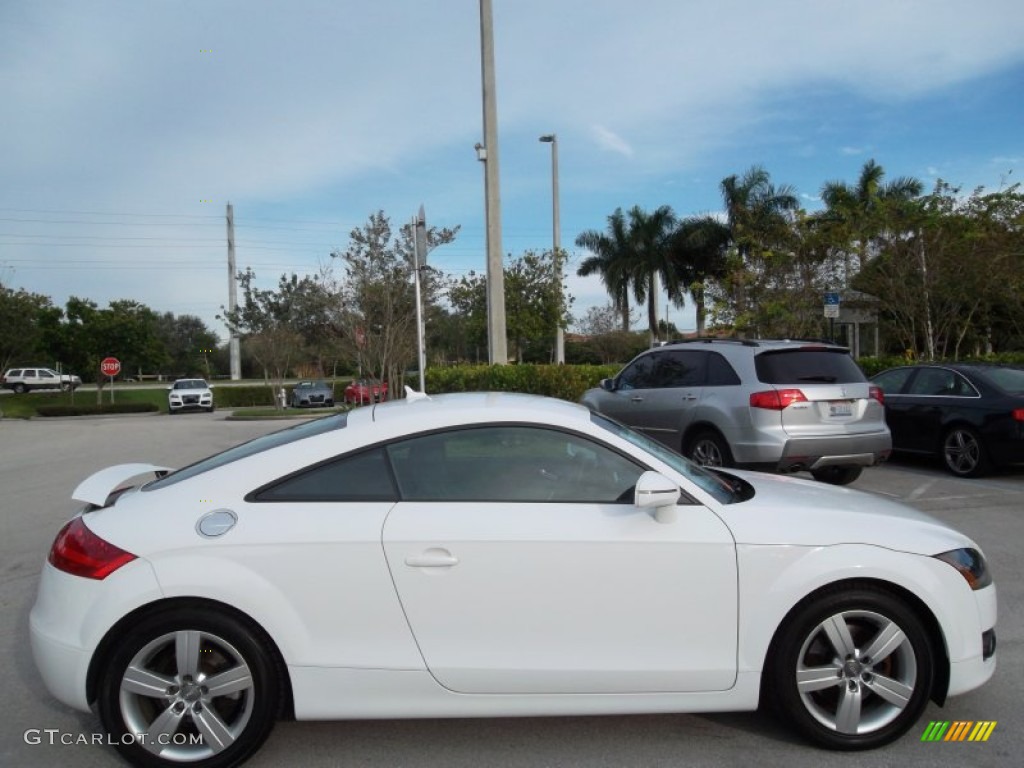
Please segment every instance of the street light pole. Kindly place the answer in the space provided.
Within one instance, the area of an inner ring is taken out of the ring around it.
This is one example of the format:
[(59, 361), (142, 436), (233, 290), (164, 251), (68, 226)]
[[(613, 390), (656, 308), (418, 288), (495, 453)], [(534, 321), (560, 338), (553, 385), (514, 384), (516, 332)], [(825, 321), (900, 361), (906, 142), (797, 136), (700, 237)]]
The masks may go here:
[(540, 136), (539, 141), (551, 144), (552, 182), (552, 225), (553, 229), (552, 242), (552, 252), (555, 269), (554, 277), (556, 284), (559, 312), (556, 328), (556, 341), (555, 360), (556, 364), (565, 364), (564, 334), (562, 324), (563, 309), (562, 304), (563, 293), (562, 282), (562, 258), (560, 242), (559, 176), (557, 135), (553, 133)]
[(500, 200), (495, 66), (494, 61), (493, 19), (491, 0), (480, 0), (482, 89), (484, 144), (477, 146), (478, 159), (484, 163), (485, 179), (485, 195), (487, 271), (488, 344), (490, 363), (503, 365), (508, 363), (507, 348)]

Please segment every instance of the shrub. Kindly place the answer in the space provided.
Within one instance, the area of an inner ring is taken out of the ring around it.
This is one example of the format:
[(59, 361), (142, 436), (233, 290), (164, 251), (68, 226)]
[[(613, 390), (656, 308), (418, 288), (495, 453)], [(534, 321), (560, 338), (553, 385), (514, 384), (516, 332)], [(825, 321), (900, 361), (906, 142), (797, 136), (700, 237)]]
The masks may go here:
[(111, 404), (81, 404), (43, 405), (37, 406), (36, 411), (39, 416), (46, 417), (57, 417), (95, 415), (157, 412), (161, 409), (153, 403), (139, 402), (126, 402)]
[(615, 375), (621, 367), (617, 365), (537, 365), (524, 364), (502, 366), (478, 365), (428, 369), (425, 374), (427, 391), (433, 394), (472, 391), (511, 391), (549, 396), (571, 401), (578, 401), (584, 391), (598, 385), (601, 379)]

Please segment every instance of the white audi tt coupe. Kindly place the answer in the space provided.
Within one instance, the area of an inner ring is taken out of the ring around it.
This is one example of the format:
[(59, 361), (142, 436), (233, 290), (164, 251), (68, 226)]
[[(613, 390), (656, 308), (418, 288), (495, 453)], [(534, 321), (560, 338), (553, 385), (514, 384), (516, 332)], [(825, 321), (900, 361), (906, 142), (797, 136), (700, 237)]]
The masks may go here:
[[(476, 393), (430, 397), (414, 392), (408, 398), (293, 426), (176, 470), (141, 463), (112, 467), (85, 479), (72, 496), (86, 505), (55, 537), (30, 619), (33, 654), (45, 683), (59, 700), (79, 710), (96, 709), (116, 748), (137, 765), (237, 766), (258, 749), (279, 717), (310, 719), (571, 715), (751, 710), (764, 703), (814, 743), (841, 750), (874, 747), (893, 741), (913, 725), (927, 704), (979, 687), (995, 672), (996, 592), (979, 545), (934, 518), (872, 495), (795, 478), (699, 467), (659, 444), (576, 404), (525, 395)], [(157, 479), (124, 489), (125, 481), (152, 472)]]

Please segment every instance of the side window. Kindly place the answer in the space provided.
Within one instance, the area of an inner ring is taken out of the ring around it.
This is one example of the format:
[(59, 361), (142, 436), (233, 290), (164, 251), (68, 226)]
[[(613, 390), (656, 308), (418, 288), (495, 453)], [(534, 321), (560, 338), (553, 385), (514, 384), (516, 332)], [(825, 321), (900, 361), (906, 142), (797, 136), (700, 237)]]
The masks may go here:
[(20, 377), (23, 375), (21, 370), (19, 369), (12, 369), (8, 374), (8, 376), (13, 377)]
[(956, 375), (952, 370), (936, 368), (925, 368), (920, 370), (911, 385), (909, 393), (915, 395), (948, 396), (955, 394), (956, 390)]
[(42, 378), (47, 379), (54, 379), (55, 375), (51, 372), (47, 370), (43, 369), (38, 371), (38, 375)]
[(651, 388), (655, 386), (655, 354), (645, 354), (632, 362), (619, 376), (617, 382), (617, 388), (626, 390)]
[(954, 379), (950, 395), (960, 397), (975, 397), (979, 395), (974, 388), (962, 375), (954, 372)]
[(393, 501), (399, 498), (382, 448), (372, 450), (323, 463), (290, 476), (256, 492), (253, 500), (276, 502), (287, 501), (302, 502), (325, 501)]
[(740, 378), (728, 361), (720, 354), (720, 353), (712, 352), (707, 355), (707, 361), (706, 386), (735, 386), (741, 383)]
[(634, 485), (645, 468), (605, 446), (580, 436), (551, 429), (520, 426), (491, 426), (448, 431), (397, 442), (387, 448), (403, 499), (417, 501), (563, 502), (593, 503), (632, 502)]
[(691, 350), (672, 350), (663, 352), (657, 355), (658, 362), (657, 369), (657, 386), (664, 388), (689, 387), (701, 386), (704, 380), (706, 352)]
[(914, 370), (913, 368), (897, 368), (880, 374), (872, 379), (872, 383), (881, 388), (883, 392), (887, 395), (900, 393)]

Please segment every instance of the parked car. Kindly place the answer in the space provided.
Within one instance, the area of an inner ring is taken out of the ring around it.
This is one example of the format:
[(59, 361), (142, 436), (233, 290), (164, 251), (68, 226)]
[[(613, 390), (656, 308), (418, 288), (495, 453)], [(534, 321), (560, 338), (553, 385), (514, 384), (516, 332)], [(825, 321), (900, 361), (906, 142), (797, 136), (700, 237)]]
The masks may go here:
[(739, 466), (778, 472), (809, 471), (815, 479), (835, 484), (849, 484), (859, 477), (863, 468), (884, 461), (891, 451), (891, 438), (885, 422), (881, 390), (870, 384), (845, 347), (817, 342), (723, 339), (704, 339), (665, 345), (640, 354), (614, 378), (602, 380), (600, 388), (588, 390), (580, 400), (584, 405), (649, 435), (698, 463), (707, 466)]
[(979, 477), (994, 468), (1024, 463), (1024, 368), (998, 365), (954, 363), (905, 366), (884, 371), (872, 377), (872, 382), (884, 391), (886, 417), (892, 434), (894, 450), (939, 456), (948, 472), (963, 477)]
[(322, 381), (301, 381), (294, 386), (291, 393), (291, 406), (295, 408), (306, 407), (334, 407), (334, 391), (332, 386)]
[(376, 379), (366, 378), (360, 378), (353, 381), (347, 385), (344, 391), (345, 402), (359, 405), (376, 403), (386, 399), (388, 388), (387, 382), (382, 382)]
[[(256, 751), (282, 713), (305, 719), (553, 715), (754, 710), (762, 695), (809, 740), (829, 748), (858, 749), (887, 744), (914, 726), (927, 704), (980, 687), (996, 670), (996, 591), (979, 545), (935, 518), (881, 497), (763, 473), (703, 468), (641, 434), (570, 402), (511, 393), (465, 393), (429, 397), (415, 392), (406, 399), (333, 415), (255, 439), (176, 471), (139, 463), (107, 468), (84, 480), (71, 495), (85, 505), (55, 538), (30, 617), (31, 647), (42, 678), (58, 701), (86, 713), (94, 704), (112, 745), (138, 766), (235, 765)], [(123, 481), (151, 471), (158, 479), (124, 490)]]
[(173, 415), (187, 410), (204, 410), (212, 413), (215, 407), (211, 388), (204, 379), (188, 378), (176, 380), (168, 389), (169, 393), (168, 398), (169, 413)]
[(0, 379), (0, 385), (19, 394), (25, 393), (31, 390), (52, 389), (59, 389), (63, 391), (73, 390), (81, 385), (81, 379), (76, 375), (59, 373), (49, 368), (15, 368), (7, 370)]

